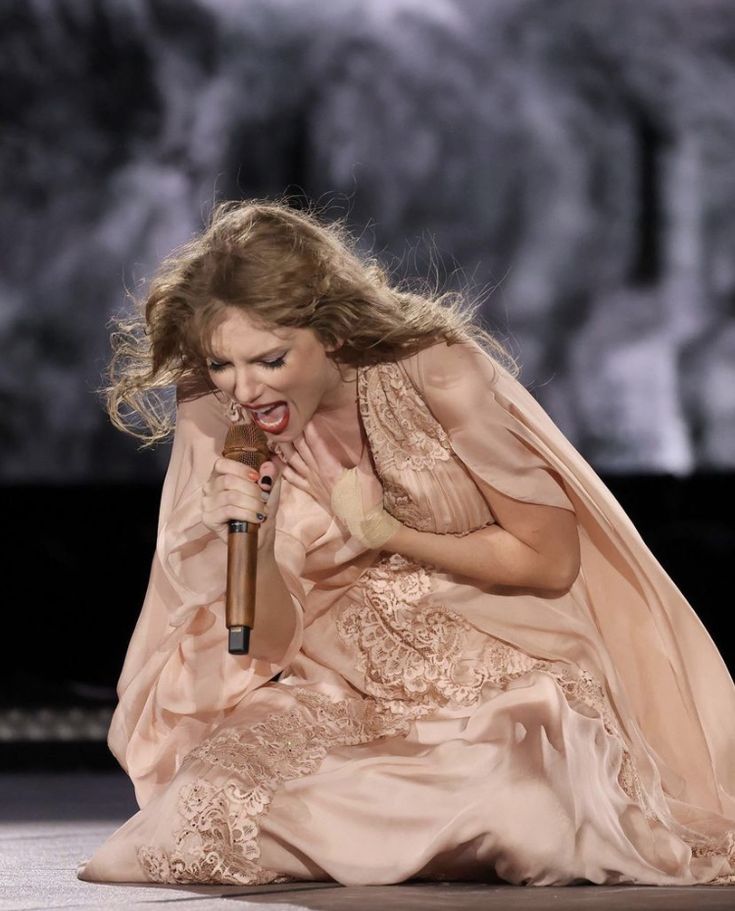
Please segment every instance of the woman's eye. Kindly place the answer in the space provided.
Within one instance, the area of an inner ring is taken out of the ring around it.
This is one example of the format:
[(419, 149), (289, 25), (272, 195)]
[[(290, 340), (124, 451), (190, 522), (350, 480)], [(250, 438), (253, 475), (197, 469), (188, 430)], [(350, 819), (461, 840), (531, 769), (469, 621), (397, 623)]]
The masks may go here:
[[(280, 356), (280, 357), (271, 361), (261, 361), (260, 363), (268, 369), (277, 369), (281, 367), (285, 364), (285, 356)], [(209, 362), (206, 367), (211, 371), (216, 372), (225, 369), (227, 365), (216, 362)]]

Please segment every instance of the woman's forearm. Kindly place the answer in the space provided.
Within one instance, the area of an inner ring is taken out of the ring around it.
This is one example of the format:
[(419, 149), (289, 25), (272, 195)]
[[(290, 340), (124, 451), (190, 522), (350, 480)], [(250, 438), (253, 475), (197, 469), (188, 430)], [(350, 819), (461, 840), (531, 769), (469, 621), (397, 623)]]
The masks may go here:
[(398, 553), (407, 558), (432, 564), (445, 572), (470, 578), (491, 587), (505, 588), (532, 589), (558, 595), (569, 588), (560, 582), (558, 572), (541, 554), (496, 524), (461, 537), (419, 531), (402, 524), (381, 549), (393, 553)]

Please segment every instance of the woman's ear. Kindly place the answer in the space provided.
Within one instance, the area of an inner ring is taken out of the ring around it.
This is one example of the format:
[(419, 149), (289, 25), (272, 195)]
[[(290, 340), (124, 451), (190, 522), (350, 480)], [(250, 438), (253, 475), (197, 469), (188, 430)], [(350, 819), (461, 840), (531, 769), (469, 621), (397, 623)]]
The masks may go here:
[(336, 343), (332, 345), (324, 345), (326, 351), (331, 353), (340, 349), (344, 343), (344, 339), (338, 339)]

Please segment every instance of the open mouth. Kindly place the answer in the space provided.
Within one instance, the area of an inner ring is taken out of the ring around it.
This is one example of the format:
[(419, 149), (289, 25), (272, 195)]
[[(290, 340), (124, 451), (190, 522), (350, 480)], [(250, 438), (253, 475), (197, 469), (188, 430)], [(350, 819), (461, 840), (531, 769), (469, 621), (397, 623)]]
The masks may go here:
[(276, 402), (269, 406), (256, 411), (249, 409), (254, 422), (258, 427), (269, 433), (273, 434), (282, 432), (287, 427), (289, 420), (289, 407), (287, 402)]

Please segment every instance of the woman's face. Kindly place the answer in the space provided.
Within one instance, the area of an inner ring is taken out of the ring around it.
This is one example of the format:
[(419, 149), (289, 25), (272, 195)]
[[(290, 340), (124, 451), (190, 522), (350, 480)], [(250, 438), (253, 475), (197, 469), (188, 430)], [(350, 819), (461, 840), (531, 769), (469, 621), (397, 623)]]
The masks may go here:
[[(236, 308), (228, 307), (222, 320), (212, 333), (211, 342), (212, 357), (207, 359), (209, 375), (219, 389), (246, 408), (251, 419), (273, 439), (291, 441), (297, 438), (316, 412), (332, 410), (354, 398), (354, 375), (343, 381), (335, 364), (327, 358), (327, 352), (339, 347), (326, 348), (312, 330), (277, 326), (272, 330), (257, 329), (245, 313)], [(259, 413), (258, 409), (282, 403), (267, 413)]]

